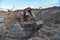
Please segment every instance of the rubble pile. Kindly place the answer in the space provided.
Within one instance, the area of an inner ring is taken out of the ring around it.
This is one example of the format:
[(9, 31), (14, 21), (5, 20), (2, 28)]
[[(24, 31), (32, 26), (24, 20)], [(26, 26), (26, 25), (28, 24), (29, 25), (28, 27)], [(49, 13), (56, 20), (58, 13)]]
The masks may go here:
[[(55, 7), (57, 8), (53, 7), (52, 8), (42, 9), (39, 11), (35, 13), (37, 14), (35, 14), (37, 19), (39, 20), (37, 21), (36, 21), (27, 27), (23, 28), (19, 23), (19, 21), (14, 21), (14, 22), (10, 20), (11, 21), (7, 21), (11, 24), (10, 25), (13, 23), (13, 25), (7, 29), (1, 30), (0, 31), (0, 40), (60, 40), (60, 7)], [(14, 20), (16, 19), (11, 19)], [(6, 25), (8, 25), (7, 23)], [(40, 22), (40, 20), (41, 20), (41, 21)], [(10, 23), (10, 22), (11, 22), (12, 23)]]
[(40, 11), (41, 12), (37, 12), (39, 13), (35, 15), (39, 15), (36, 17), (40, 20), (43, 20), (44, 23), (42, 28), (37, 32), (33, 35), (35, 36), (28, 40), (33, 40), (37, 37), (39, 38), (35, 40), (60, 40), (60, 36), (59, 33), (60, 35), (59, 29), (60, 31), (60, 15), (59, 17), (60, 13), (60, 8), (53, 8), (51, 9), (50, 7), (49, 9)]

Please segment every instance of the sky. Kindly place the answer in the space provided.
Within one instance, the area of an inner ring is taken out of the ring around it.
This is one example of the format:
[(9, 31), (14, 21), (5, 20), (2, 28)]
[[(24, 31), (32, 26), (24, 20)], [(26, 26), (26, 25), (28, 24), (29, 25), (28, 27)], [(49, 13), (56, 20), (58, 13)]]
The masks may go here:
[(0, 0), (0, 8), (11, 9), (14, 7), (16, 7), (13, 9), (17, 10), (15, 9), (23, 9), (28, 7), (35, 8), (39, 8), (40, 7), (45, 8), (55, 6), (60, 6), (60, 0)]

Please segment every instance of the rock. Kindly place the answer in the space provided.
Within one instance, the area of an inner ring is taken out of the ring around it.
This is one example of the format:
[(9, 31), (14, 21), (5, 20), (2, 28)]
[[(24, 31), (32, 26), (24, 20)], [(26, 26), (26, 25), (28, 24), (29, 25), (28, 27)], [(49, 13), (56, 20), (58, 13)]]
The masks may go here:
[(41, 20), (39, 21), (37, 21), (36, 24), (39, 25), (43, 24), (43, 21)]
[(8, 33), (8, 37), (17, 38), (21, 37), (21, 30), (22, 30), (21, 26), (17, 23), (15, 24), (9, 29)]
[(5, 19), (0, 17), (0, 22), (1, 24), (4, 20)]
[(50, 39), (53, 40), (60, 40), (60, 35), (56, 34)]
[(15, 39), (9, 38), (5, 38), (5, 40), (17, 40)]
[(38, 37), (33, 37), (28, 40), (43, 40)]

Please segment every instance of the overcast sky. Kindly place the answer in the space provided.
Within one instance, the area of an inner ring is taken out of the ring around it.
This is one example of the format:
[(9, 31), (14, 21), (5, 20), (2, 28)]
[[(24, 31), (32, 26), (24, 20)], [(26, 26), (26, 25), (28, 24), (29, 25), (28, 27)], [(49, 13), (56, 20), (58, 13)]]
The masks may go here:
[(0, 0), (0, 8), (4, 8), (9, 9), (13, 8), (15, 5), (15, 9), (23, 9), (27, 7), (37, 8), (41, 7), (45, 8), (55, 6), (60, 6), (60, 0)]

